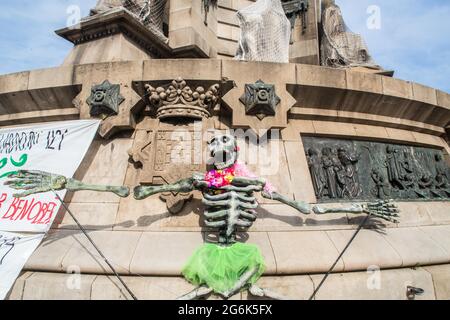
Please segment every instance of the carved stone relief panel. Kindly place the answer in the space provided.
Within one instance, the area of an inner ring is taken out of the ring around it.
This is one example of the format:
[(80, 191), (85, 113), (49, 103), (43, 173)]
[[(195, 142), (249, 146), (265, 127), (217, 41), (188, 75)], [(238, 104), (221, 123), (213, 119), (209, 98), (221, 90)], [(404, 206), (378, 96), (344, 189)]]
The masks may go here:
[(429, 148), (377, 142), (347, 140), (316, 137), (304, 137), (303, 141), (316, 196), (321, 201), (334, 201), (354, 199), (399, 199), (434, 200), (450, 199), (450, 169), (445, 161), (441, 150)]
[[(165, 125), (160, 123), (158, 127), (154, 130), (148, 130), (144, 138), (129, 151), (130, 159), (137, 165), (141, 167), (139, 178), (140, 184), (154, 184), (158, 185), (174, 183), (182, 179), (190, 177), (195, 172), (204, 172), (206, 166), (201, 152), (206, 148), (202, 140), (202, 130), (194, 130), (194, 125)], [(176, 214), (182, 210), (186, 202), (192, 198), (192, 193), (178, 193), (168, 192), (161, 195), (161, 199), (166, 202), (168, 208), (171, 213)]]

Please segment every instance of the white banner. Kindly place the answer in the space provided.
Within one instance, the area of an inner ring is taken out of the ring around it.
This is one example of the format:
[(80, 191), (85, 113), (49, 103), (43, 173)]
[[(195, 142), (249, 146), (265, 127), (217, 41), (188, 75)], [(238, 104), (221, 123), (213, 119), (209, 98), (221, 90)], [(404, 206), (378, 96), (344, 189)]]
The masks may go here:
[(16, 279), (19, 275), (26, 262), (31, 255), (41, 242), (45, 235), (43, 234), (30, 235), (26, 236), (21, 234), (4, 232), (0, 230), (0, 300), (4, 299), (10, 290)]
[[(60, 203), (52, 192), (33, 195), (23, 198), (14, 198), (13, 194), (19, 192), (3, 184), (7, 175), (18, 170), (37, 170), (62, 175), (71, 179), (79, 166), (87, 151), (97, 131), (100, 121), (95, 120), (74, 121), (60, 122), (9, 129), (0, 129), (0, 231), (21, 232), (37, 232), (44, 233), (48, 231), (60, 207)], [(58, 191), (59, 196), (63, 199), (66, 191)]]

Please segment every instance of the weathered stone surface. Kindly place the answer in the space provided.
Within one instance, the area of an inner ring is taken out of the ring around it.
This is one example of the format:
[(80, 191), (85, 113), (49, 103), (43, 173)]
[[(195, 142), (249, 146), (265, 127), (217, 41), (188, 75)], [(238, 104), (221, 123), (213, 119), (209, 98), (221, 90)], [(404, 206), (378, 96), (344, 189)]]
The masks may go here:
[(199, 247), (203, 244), (203, 237), (201, 232), (148, 232), (143, 234), (138, 244), (134, 255), (130, 265), (130, 272), (135, 273), (149, 275), (167, 275), (171, 276), (176, 275), (180, 275), (182, 269), (190, 257), (195, 251)]
[(277, 274), (277, 264), (268, 234), (265, 232), (249, 232), (243, 235), (246, 239), (247, 237), (246, 243), (251, 244), (257, 245), (260, 249), (265, 261), (266, 267), (265, 274)]
[(170, 214), (167, 208), (166, 203), (161, 200), (157, 194), (142, 201), (136, 201), (133, 197), (129, 197), (120, 201), (120, 207), (116, 222), (115, 230), (130, 230), (153, 231), (195, 231), (200, 232), (203, 225), (203, 218), (202, 214), (204, 209), (199, 196), (197, 196), (190, 202), (186, 206), (181, 212), (176, 215)]
[[(314, 290), (313, 283), (309, 276), (284, 276), (282, 277), (262, 277), (256, 284), (261, 288), (268, 289), (273, 292), (286, 298), (296, 300), (306, 300), (310, 297)], [(252, 295), (248, 292), (242, 292), (242, 300), (258, 300), (261, 299)]]
[(442, 248), (446, 251), (449, 257), (450, 257), (450, 225), (442, 225), (440, 226), (434, 226), (420, 227), (419, 229), (429, 236), (431, 238)]
[[(330, 268), (339, 254), (332, 242), (325, 232), (321, 231), (309, 231), (307, 232), (270, 232), (269, 237), (274, 253), (277, 265), (278, 274), (297, 274), (301, 270), (306, 273), (325, 272)], [(341, 259), (336, 266), (335, 271), (341, 271), (345, 268)]]
[[(416, 300), (426, 300), (435, 299), (433, 284), (432, 278), (428, 272), (422, 269), (413, 270), (411, 269), (401, 269), (399, 270), (384, 270), (380, 273), (366, 272), (335, 274), (330, 275), (316, 296), (316, 300), (352, 300), (356, 299), (363, 300), (407, 300), (406, 292), (408, 285), (424, 289), (424, 294), (420, 296), (416, 296)], [(316, 287), (324, 276), (321, 275), (311, 275)]]
[(435, 291), (436, 299), (441, 300), (450, 300), (450, 265), (441, 265), (437, 266), (428, 266), (423, 268), (430, 273), (432, 277)]
[(12, 288), (6, 298), (6, 300), (22, 300), (23, 296), (24, 286), (25, 288), (25, 281), (34, 273), (30, 272), (24, 272), (17, 278)]
[(431, 219), (433, 222), (433, 224), (443, 224), (447, 225), (450, 224), (449, 206), (449, 202), (435, 202), (433, 203), (429, 203), (426, 209), (427, 209), (429, 215), (430, 215)]
[[(136, 297), (140, 300), (173, 300), (193, 290), (195, 288), (182, 278), (170, 277), (135, 277), (123, 277), (124, 281)], [(132, 300), (132, 298), (119, 281), (114, 276), (98, 276), (92, 284), (92, 300)]]
[(4, 93), (13, 92), (23, 91), (28, 89), (28, 84), (29, 80), (30, 72), (17, 72), (19, 73), (14, 73), (0, 76), (0, 93)]
[[(392, 268), (401, 267), (402, 263), (402, 259), (399, 255), (379, 233), (383, 233), (383, 230), (362, 230), (357, 236), (342, 258), (344, 263), (344, 271), (366, 270), (369, 266), (374, 265), (382, 266), (384, 268)], [(339, 231), (328, 231), (326, 232), (340, 253), (350, 240), (354, 234), (355, 230), (343, 230)]]
[(413, 228), (401, 228), (397, 229), (389, 228), (385, 229), (385, 233), (383, 236), (402, 258), (403, 262), (402, 267), (419, 265), (436, 264), (449, 262), (449, 254), (434, 240), (423, 231), (423, 228), (411, 227)]
[(432, 224), (432, 220), (429, 214), (428, 208), (435, 207), (437, 203), (431, 202), (432, 203), (409, 202), (400, 202), (396, 203), (400, 211), (400, 215), (399, 224), (400, 227), (409, 226), (415, 226), (428, 225)]
[[(115, 225), (116, 217), (119, 205), (116, 203), (75, 203), (73, 202), (68, 205), (70, 210), (85, 229), (90, 230), (111, 230)], [(55, 222), (59, 228), (79, 230), (79, 229), (70, 215), (66, 211), (62, 207)]]
[(316, 198), (312, 186), (311, 176), (309, 173), (305, 152), (304, 151), (303, 143), (299, 138), (299, 141), (287, 141), (283, 143), (285, 148), (290, 177), (291, 177), (292, 189), (296, 200), (300, 201), (304, 201), (310, 203), (316, 202)]
[(143, 74), (142, 78), (145, 80), (169, 80), (171, 81), (180, 77), (187, 80), (221, 80), (221, 61), (212, 59), (199, 59), (194, 63), (190, 60), (176, 59), (178, 60), (158, 60), (144, 61)]
[[(113, 232), (107, 231), (92, 231), (89, 234), (98, 247), (108, 259), (118, 272), (122, 274), (128, 274), (130, 271), (130, 263), (134, 254), (136, 247), (141, 236), (141, 232), (125, 232), (117, 231)], [(112, 274), (111, 270), (97, 251), (82, 233), (74, 231), (71, 235), (75, 240), (73, 245), (62, 261), (62, 269), (67, 270), (74, 266), (78, 267), (82, 273), (105, 274)]]
[(62, 264), (64, 258), (70, 250), (76, 241), (73, 236), (74, 232), (73, 231), (57, 230), (51, 230), (44, 239), (41, 244), (28, 260), (25, 266), (25, 270), (42, 271), (49, 271), (64, 272), (66, 271)]
[(28, 278), (27, 278), (23, 293), (23, 300), (89, 300), (91, 297), (91, 287), (93, 282), (96, 277), (95, 275), (62, 274), (55, 273), (35, 273)]
[[(110, 141), (98, 140), (94, 140), (89, 149), (83, 161), (75, 174), (74, 178), (88, 184), (110, 185), (119, 186), (123, 185), (128, 164), (128, 156), (127, 152), (132, 146), (132, 139), (115, 139)], [(88, 191), (80, 191), (75, 193), (68, 193), (65, 199), (66, 202), (83, 203), (118, 203), (120, 198), (114, 194)]]

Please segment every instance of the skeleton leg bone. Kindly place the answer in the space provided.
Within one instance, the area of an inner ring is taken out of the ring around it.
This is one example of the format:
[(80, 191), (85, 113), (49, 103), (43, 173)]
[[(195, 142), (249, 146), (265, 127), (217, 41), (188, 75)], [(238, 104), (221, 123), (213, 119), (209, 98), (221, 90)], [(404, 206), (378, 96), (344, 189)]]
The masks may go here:
[(249, 289), (249, 291), (253, 296), (258, 297), (264, 298), (264, 297), (275, 300), (290, 300), (290, 299), (284, 296), (272, 291), (269, 289), (264, 289), (259, 287), (255, 285), (252, 285)]
[(249, 270), (243, 274), (239, 280), (237, 282), (234, 287), (227, 291), (221, 294), (224, 298), (228, 299), (232, 297), (234, 295), (240, 292), (243, 288), (247, 286), (249, 280), (256, 274), (258, 270), (254, 267)]
[(212, 294), (213, 290), (208, 287), (204, 286), (200, 286), (189, 293), (178, 298), (177, 300), (197, 300), (203, 298), (205, 298), (211, 294)]

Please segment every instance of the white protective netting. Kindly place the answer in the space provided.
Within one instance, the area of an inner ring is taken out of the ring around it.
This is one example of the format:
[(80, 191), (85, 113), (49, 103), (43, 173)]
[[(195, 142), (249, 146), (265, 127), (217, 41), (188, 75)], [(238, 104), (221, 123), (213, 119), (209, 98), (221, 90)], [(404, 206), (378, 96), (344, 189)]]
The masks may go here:
[(249, 6), (238, 11), (237, 16), (239, 21), (241, 32), (238, 49), (235, 60), (258, 61), (289, 63), (289, 50), (291, 30), (291, 26), (289, 21), (285, 14), (280, 0), (258, 0), (257, 2)]
[(98, 0), (96, 7), (91, 10), (91, 14), (103, 13), (115, 8), (122, 7), (126, 9), (131, 13), (145, 26), (151, 30), (160, 38), (167, 43), (167, 39), (164, 35), (163, 26), (167, 16), (166, 12), (168, 0)]
[(345, 23), (340, 8), (332, 1), (324, 1), (322, 10), (322, 26), (323, 34), (321, 44), (321, 64), (325, 66), (340, 68), (361, 66), (376, 69), (381, 69), (371, 57), (367, 46), (361, 35), (351, 32)]

